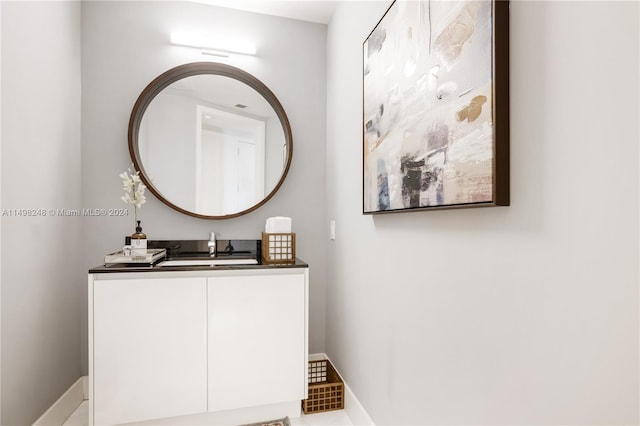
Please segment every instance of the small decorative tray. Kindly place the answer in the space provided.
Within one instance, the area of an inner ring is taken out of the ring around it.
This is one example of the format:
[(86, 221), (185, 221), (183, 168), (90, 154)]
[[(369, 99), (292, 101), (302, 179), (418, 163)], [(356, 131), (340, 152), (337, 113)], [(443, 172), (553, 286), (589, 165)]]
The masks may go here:
[(121, 251), (116, 252), (106, 255), (104, 261), (105, 266), (120, 264), (129, 264), (137, 266), (151, 266), (166, 256), (166, 249), (147, 249), (146, 255), (127, 256)]

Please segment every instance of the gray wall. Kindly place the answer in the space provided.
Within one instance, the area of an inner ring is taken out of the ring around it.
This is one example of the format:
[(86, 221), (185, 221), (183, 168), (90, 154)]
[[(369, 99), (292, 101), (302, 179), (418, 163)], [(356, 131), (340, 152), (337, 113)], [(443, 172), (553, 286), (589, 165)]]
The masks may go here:
[[(86, 274), (81, 271), (80, 254), (82, 250), (80, 234), (82, 221), (79, 217), (57, 217), (50, 214), (50, 209), (75, 209), (80, 207), (81, 181), (80, 148), (80, 2), (12, 2), (4, 1), (2, 5), (1, 39), (2, 43), (2, 131), (1, 193), (3, 206), (1, 245), (2, 256), (1, 355), (2, 362), (0, 371), (2, 391), (0, 423), (4, 425), (30, 425), (65, 391), (80, 377), (80, 332), (81, 308), (87, 302), (82, 296), (86, 283)], [(11, 213), (12, 209), (44, 209), (46, 216), (16, 216)]]
[(512, 203), (511, 207), (363, 216), (361, 210), (362, 43), (387, 8), (388, 2), (342, 2), (328, 27), (327, 159), (328, 217), (336, 220), (337, 240), (329, 244), (327, 298), (327, 352), (377, 424), (638, 424), (639, 402), (638, 252), (639, 29), (637, 2), (511, 2), (511, 125)]
[[(127, 144), (127, 128), (130, 112), (139, 94), (152, 79), (172, 67), (189, 62), (218, 60), (243, 69), (257, 77), (273, 91), (287, 112), (293, 131), (293, 160), (288, 177), (277, 194), (261, 208), (243, 217), (219, 221), (211, 221), (185, 216), (167, 207), (150, 194), (139, 214), (145, 232), (150, 239), (206, 239), (213, 229), (225, 238), (259, 238), (267, 217), (280, 215), (292, 217), (297, 239), (297, 255), (309, 263), (311, 268), (310, 289), (310, 352), (324, 351), (326, 254), (325, 217), (326, 62), (326, 25), (237, 11), (188, 2), (171, 2), (91, 1), (82, 3), (82, 71), (83, 203), (88, 207), (126, 207), (120, 200), (122, 193), (119, 174), (131, 164)], [(258, 43), (258, 55), (221, 58), (201, 55), (198, 50), (169, 45), (169, 33), (179, 30), (203, 31), (252, 38)], [(100, 263), (105, 253), (121, 248), (124, 236), (133, 233), (133, 216), (120, 218), (108, 217), (85, 218), (83, 268), (87, 269)], [(83, 324), (83, 370), (86, 375), (86, 320)]]

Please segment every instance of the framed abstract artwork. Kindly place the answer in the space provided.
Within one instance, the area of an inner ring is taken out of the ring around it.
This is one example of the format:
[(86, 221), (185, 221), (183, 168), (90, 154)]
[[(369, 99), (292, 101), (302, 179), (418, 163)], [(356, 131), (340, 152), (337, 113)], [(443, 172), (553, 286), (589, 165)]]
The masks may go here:
[(509, 1), (461, 1), (457, 0), (417, 1), (395, 0), (363, 44), (363, 214), (509, 205), (509, 39)]

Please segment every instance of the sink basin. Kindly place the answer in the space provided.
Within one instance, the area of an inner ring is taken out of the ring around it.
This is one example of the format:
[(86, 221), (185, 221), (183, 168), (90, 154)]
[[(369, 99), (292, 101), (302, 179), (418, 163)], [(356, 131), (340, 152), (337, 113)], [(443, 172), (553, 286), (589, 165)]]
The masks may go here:
[(158, 267), (177, 266), (210, 266), (233, 265), (249, 265), (258, 263), (255, 258), (226, 258), (222, 259), (218, 258), (212, 259), (176, 259), (163, 261), (157, 265)]

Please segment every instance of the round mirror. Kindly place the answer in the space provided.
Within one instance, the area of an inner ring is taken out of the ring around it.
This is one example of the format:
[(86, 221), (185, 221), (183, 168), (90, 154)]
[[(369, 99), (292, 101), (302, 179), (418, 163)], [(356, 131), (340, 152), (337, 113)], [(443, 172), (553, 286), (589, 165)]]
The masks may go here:
[(143, 91), (135, 104), (130, 118), (128, 134), (129, 151), (134, 165), (148, 189), (165, 204), (183, 213), (199, 218), (218, 219), (237, 217), (257, 209), (275, 194), (286, 177), (292, 158), (292, 139), (290, 125), (283, 108), (273, 93), (260, 81), (243, 70), (220, 63), (201, 62), (178, 66), (157, 77)]

